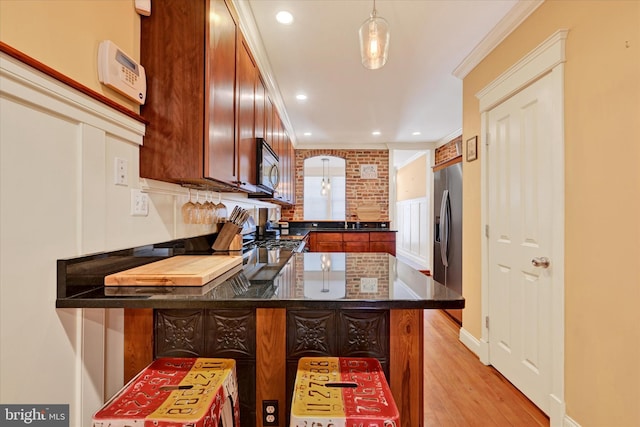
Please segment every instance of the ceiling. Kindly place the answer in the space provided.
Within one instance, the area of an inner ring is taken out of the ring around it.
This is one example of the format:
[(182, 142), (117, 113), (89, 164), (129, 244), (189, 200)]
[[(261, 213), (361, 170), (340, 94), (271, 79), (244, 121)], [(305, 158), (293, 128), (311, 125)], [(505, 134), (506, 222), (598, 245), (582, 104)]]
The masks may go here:
[[(462, 132), (462, 80), (452, 74), (493, 29), (509, 19), (520, 0), (376, 0), (377, 15), (388, 20), (391, 33), (388, 64), (378, 70), (367, 70), (360, 63), (358, 29), (371, 12), (374, 2), (367, 0), (234, 0), (240, 15), (241, 26), (294, 144), (299, 148), (330, 146), (364, 147), (379, 144), (391, 145), (406, 143), (410, 146), (446, 142)], [(294, 21), (289, 26), (277, 23), (275, 16), (281, 9), (293, 13)], [(308, 97), (304, 102), (296, 99), (298, 93), (304, 93)], [(372, 131), (380, 131), (380, 136), (373, 136)]]

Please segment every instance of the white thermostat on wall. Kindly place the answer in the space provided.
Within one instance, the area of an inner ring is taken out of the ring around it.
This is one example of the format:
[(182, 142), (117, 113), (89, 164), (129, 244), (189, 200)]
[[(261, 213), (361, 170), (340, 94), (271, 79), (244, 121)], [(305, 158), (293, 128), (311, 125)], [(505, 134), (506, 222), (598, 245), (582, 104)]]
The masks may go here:
[(126, 96), (140, 104), (144, 104), (146, 97), (146, 76), (144, 68), (123, 51), (110, 40), (105, 40), (100, 43), (98, 50), (98, 74), (100, 82)]

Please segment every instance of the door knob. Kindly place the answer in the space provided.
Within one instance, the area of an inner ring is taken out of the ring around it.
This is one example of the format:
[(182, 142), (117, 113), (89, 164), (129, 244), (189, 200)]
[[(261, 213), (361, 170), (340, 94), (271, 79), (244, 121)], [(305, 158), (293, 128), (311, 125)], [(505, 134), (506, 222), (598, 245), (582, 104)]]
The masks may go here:
[(550, 264), (550, 260), (546, 257), (536, 257), (532, 259), (532, 264), (535, 268), (536, 267), (548, 268)]

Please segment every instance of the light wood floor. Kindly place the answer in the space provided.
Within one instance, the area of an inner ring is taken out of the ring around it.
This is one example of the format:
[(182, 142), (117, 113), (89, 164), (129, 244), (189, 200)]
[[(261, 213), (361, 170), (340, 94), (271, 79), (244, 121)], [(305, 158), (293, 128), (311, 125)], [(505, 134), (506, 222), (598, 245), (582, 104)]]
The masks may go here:
[(445, 314), (438, 310), (425, 310), (425, 370), (424, 374), (425, 404), (425, 426), (463, 427), (472, 426), (484, 427), (493, 426), (549, 426), (549, 419), (509, 382), (492, 367), (483, 365), (474, 354), (459, 341), (459, 326)]

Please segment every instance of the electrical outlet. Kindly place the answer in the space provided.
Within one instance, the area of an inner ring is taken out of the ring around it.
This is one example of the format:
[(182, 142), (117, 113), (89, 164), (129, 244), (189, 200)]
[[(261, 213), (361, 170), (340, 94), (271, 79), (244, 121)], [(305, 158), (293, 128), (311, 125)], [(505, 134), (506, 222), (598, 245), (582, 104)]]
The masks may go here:
[(147, 216), (149, 209), (149, 199), (148, 194), (144, 193), (138, 189), (131, 189), (131, 216)]
[(114, 164), (114, 184), (118, 185), (127, 186), (128, 184), (128, 161), (125, 159), (116, 157)]
[(279, 426), (278, 401), (276, 400), (263, 400), (262, 404), (263, 410), (263, 421), (262, 425), (265, 427), (275, 426)]

